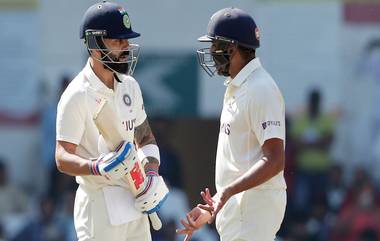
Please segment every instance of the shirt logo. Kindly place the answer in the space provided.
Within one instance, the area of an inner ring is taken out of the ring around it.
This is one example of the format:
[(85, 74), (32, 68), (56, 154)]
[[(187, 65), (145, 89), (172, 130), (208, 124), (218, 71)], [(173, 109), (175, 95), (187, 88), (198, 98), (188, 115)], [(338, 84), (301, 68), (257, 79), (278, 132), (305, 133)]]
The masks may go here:
[(281, 126), (280, 121), (265, 121), (267, 122), (263, 122), (262, 125), (262, 126), (264, 130), (268, 127), (271, 126)]
[(123, 102), (124, 100), (125, 105), (130, 106), (131, 106), (132, 102), (131, 97), (127, 94), (126, 93), (123, 97)]

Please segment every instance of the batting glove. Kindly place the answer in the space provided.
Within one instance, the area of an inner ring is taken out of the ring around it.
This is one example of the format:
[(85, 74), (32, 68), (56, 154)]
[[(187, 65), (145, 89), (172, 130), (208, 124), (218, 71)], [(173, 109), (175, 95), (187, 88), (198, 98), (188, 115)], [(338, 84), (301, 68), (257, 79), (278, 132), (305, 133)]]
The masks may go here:
[(155, 172), (151, 171), (146, 173), (145, 186), (144, 190), (136, 196), (135, 207), (139, 210), (144, 213), (150, 214), (158, 211), (161, 207), (165, 201), (168, 195), (169, 191), (162, 177)]
[(115, 151), (105, 154), (101, 155), (98, 159), (94, 161), (90, 161), (90, 171), (92, 175), (99, 175), (104, 176), (109, 179), (116, 180), (120, 179), (129, 172), (132, 168), (131, 161), (127, 161), (137, 158), (136, 152), (132, 143), (125, 141), (123, 141), (116, 149)]

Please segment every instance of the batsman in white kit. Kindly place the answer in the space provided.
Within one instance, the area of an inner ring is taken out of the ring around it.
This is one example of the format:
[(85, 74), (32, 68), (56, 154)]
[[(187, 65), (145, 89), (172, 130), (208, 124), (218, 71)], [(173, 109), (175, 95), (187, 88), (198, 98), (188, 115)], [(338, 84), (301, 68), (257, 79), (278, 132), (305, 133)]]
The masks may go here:
[(211, 18), (208, 25), (208, 34), (198, 39), (202, 42), (211, 42), (211, 48), (198, 49), (199, 62), (210, 76), (217, 74), (228, 77), (224, 83), (227, 87), (224, 98), (223, 108), (220, 120), (220, 127), (216, 159), (216, 172), (215, 181), (217, 193), (212, 197), (208, 188), (201, 192), (205, 204), (200, 204), (187, 214), (187, 220), (180, 220), (184, 227), (176, 232), (185, 235), (185, 241), (190, 239), (194, 231), (206, 223), (210, 223), (216, 218), (216, 227), (222, 241), (274, 241), (277, 232), (280, 228), (284, 215), (286, 204), (286, 185), (283, 174), (284, 166), (285, 132), (285, 107), (282, 95), (274, 80), (262, 66), (256, 55), (256, 50), (259, 46), (260, 33), (252, 17), (242, 10), (235, 8), (226, 8), (216, 12)]
[(150, 223), (155, 230), (161, 228), (161, 223), (156, 213), (161, 207), (169, 192), (164, 180), (158, 173), (160, 161), (159, 149), (150, 128), (144, 108), (142, 95), (138, 82), (132, 77), (139, 55), (139, 45), (130, 43), (129, 40), (141, 36), (132, 30), (129, 15), (123, 7), (114, 3), (104, 1), (93, 5), (85, 12), (80, 29), (80, 38), (84, 39), (89, 55), (87, 63), (83, 69), (69, 85), (62, 95), (58, 105), (56, 129), (56, 160), (57, 168), (63, 173), (74, 176), (79, 185), (76, 195), (74, 209), (74, 220), (78, 241), (144, 241), (151, 240)]

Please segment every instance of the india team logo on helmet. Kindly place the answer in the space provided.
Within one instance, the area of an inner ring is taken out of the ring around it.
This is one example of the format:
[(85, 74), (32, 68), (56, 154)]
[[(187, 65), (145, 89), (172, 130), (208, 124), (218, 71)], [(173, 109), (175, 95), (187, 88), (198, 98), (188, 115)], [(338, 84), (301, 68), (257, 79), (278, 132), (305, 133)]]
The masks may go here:
[(120, 13), (123, 17), (123, 23), (126, 28), (129, 29), (131, 28), (131, 22), (128, 14), (126, 10), (122, 7), (118, 8), (118, 9)]
[(126, 28), (129, 29), (131, 28), (131, 24), (130, 19), (127, 13), (125, 13), (123, 17), (123, 23)]

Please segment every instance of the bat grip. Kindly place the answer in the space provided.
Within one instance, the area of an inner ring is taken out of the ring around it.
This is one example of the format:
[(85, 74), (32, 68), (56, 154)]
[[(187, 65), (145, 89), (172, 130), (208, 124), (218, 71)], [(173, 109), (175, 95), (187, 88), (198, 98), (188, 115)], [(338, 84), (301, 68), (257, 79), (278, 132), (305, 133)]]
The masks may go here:
[(150, 214), (149, 213), (149, 218), (152, 226), (155, 231), (156, 229), (156, 231), (161, 229), (162, 225), (162, 223), (159, 217), (158, 216), (157, 212), (155, 212)]

